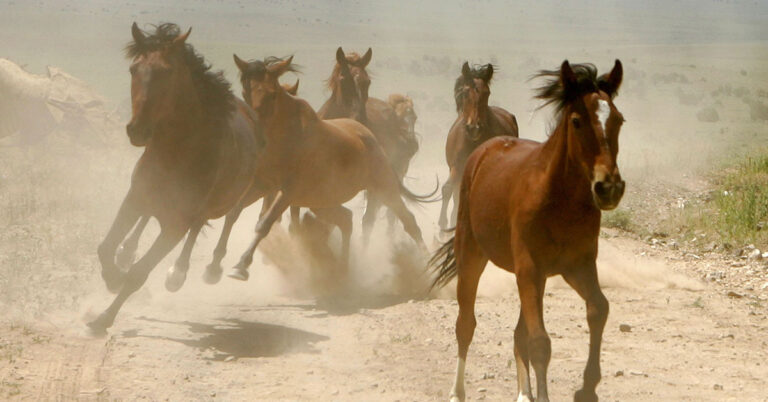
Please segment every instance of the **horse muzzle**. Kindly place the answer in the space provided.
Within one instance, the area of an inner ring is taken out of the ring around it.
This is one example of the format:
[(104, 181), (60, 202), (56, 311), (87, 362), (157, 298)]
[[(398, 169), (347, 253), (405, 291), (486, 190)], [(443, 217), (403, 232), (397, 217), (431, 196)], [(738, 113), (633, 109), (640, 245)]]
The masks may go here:
[(133, 121), (126, 124), (126, 132), (129, 138), (131, 144), (135, 146), (144, 146), (148, 142), (149, 136), (149, 130), (145, 126), (137, 124)]
[(601, 180), (592, 182), (592, 188), (593, 198), (597, 206), (602, 210), (612, 210), (616, 208), (623, 196), (625, 189), (625, 181), (622, 180), (618, 174), (614, 176), (608, 176)]
[(470, 140), (475, 141), (479, 140), (480, 136), (480, 125), (478, 124), (468, 124), (464, 127), (466, 128), (467, 136)]

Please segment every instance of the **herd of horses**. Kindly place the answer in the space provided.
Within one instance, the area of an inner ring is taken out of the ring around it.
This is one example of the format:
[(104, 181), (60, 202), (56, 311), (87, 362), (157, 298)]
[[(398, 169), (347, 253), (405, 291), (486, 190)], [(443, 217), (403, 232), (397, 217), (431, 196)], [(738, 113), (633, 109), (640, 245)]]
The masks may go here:
[[(160, 24), (150, 34), (132, 24), (133, 41), (125, 48), (130, 63), (132, 116), (126, 128), (130, 143), (145, 148), (133, 171), (131, 186), (106, 237), (97, 249), (104, 282), (117, 296), (105, 311), (88, 324), (93, 331), (104, 334), (126, 299), (143, 285), (152, 269), (187, 235), (182, 252), (166, 277), (166, 288), (173, 292), (183, 287), (194, 242), (206, 221), (225, 216), (223, 230), (203, 279), (212, 284), (220, 280), (230, 232), (243, 209), (264, 198), (252, 242), (228, 276), (246, 281), (256, 248), (287, 209), (291, 209), (291, 226), (299, 224), (301, 208), (308, 208), (320, 220), (340, 228), (342, 240), (340, 264), (348, 263), (353, 214), (343, 204), (365, 190), (367, 205), (363, 219), (363, 238), (366, 243), (380, 207), (385, 205), (421, 250), (427, 251), (418, 224), (402, 200), (435, 201), (434, 194), (416, 195), (401, 182), (418, 148), (412, 100), (404, 95), (391, 95), (387, 101), (367, 96), (370, 80), (366, 68), (373, 56), (370, 48), (363, 56), (337, 49), (335, 66), (327, 83), (332, 95), (317, 112), (296, 94), (299, 85), (280, 85), (281, 74), (297, 70), (292, 57), (244, 60), (234, 54), (242, 88), (242, 101), (233, 95), (229, 83), (209, 66), (187, 41), (191, 30), (183, 34), (175, 24)], [(464, 66), (453, 87), (458, 115), (448, 135), (445, 152), (451, 175), (443, 187), (439, 226), (455, 235), (435, 252), (429, 264), (437, 271), (432, 287), (445, 285), (456, 277), (459, 310), (456, 326), (458, 357), (451, 401), (465, 400), (464, 375), (467, 353), (476, 326), (474, 307), (479, 279), (488, 261), (516, 275), (521, 305), (514, 346), (518, 383), (518, 401), (534, 401), (529, 372), (532, 365), (537, 384), (536, 401), (547, 401), (547, 369), (552, 348), (543, 321), (543, 296), (547, 277), (560, 274), (586, 302), (590, 344), (582, 388), (575, 393), (575, 401), (597, 401), (596, 387), (601, 378), (599, 353), (609, 305), (598, 284), (596, 262), (601, 211), (616, 208), (625, 189), (617, 166), (618, 136), (624, 119), (613, 102), (622, 81), (622, 65), (618, 59), (610, 72), (599, 76), (594, 65), (563, 62), (559, 69), (539, 72), (535, 77), (544, 81), (535, 97), (555, 107), (554, 129), (543, 143), (518, 138), (517, 119), (506, 110), (488, 105), (494, 65)], [(135, 259), (138, 240), (151, 216), (159, 222), (161, 231), (143, 257)], [(450, 198), (455, 202), (450, 222), (446, 212)]]

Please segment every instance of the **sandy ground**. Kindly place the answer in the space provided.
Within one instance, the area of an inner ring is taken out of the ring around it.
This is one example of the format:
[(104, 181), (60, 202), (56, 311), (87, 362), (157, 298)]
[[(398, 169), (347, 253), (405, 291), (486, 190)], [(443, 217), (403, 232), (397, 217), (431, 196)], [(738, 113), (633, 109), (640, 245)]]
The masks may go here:
[[(215, 221), (195, 247), (188, 284), (175, 295), (163, 289), (164, 273), (178, 253), (178, 248), (154, 271), (145, 287), (129, 300), (106, 338), (92, 338), (83, 324), (112, 300), (101, 282), (95, 249), (113, 219), (140, 150), (129, 146), (122, 127), (106, 128), (107, 146), (96, 148), (73, 133), (58, 133), (24, 148), (0, 141), (0, 399), (49, 400), (372, 400), (405, 401), (446, 400), (451, 386), (455, 357), (454, 322), (457, 310), (450, 286), (430, 299), (424, 294), (423, 258), (405, 255), (403, 234), (387, 235), (383, 219), (370, 250), (364, 251), (354, 233), (351, 287), (338, 293), (327, 290), (336, 277), (333, 264), (308, 262), (299, 246), (279, 227), (258, 252), (279, 266), (257, 259), (249, 283), (226, 280), (212, 288), (199, 280), (223, 222)], [(126, 2), (113, 0), (20, 2), (0, 0), (0, 36), (7, 45), (0, 53), (39, 73), (46, 64), (56, 65), (91, 84), (125, 117), (129, 74), (121, 52), (134, 19), (141, 24), (172, 20), (195, 28), (189, 41), (236, 84), (232, 52), (246, 58), (292, 54), (303, 68), (299, 93), (317, 108), (328, 95), (323, 82), (331, 70), (336, 46), (360, 52), (373, 45), (371, 96), (385, 98), (390, 92), (405, 92), (414, 98), (422, 144), (405, 184), (420, 193), (432, 188), (435, 174), (445, 179), (444, 138), (455, 116), (452, 87), (463, 61), (498, 64), (490, 102), (516, 113), (523, 137), (544, 140), (551, 111), (534, 112), (529, 76), (540, 68), (555, 68), (565, 59), (594, 62), (602, 72), (619, 57), (625, 65), (625, 79), (616, 104), (627, 119), (622, 132), (619, 162), (629, 187), (622, 204), (647, 226), (676, 205), (680, 193), (707, 191), (702, 172), (765, 144), (767, 119), (752, 119), (750, 105), (768, 103), (768, 33), (763, 26), (768, 9), (759, 2), (652, 2), (654, 6), (612, 5), (596, 0), (578, 6), (546, 1), (523, 1), (506, 10), (496, 1), (450, 6), (434, 0), (417, 6), (361, 5), (354, 1), (302, 4), (295, 2)], [(601, 238), (600, 275), (611, 309), (602, 352), (603, 380), (597, 391), (605, 401), (768, 401), (768, 286), (768, 266), (750, 267), (754, 287), (749, 291), (702, 279), (710, 272), (742, 275), (721, 259), (704, 255), (696, 260), (607, 229)], [(467, 363), (468, 399), (510, 400), (516, 391), (512, 341), (519, 306), (513, 277), (489, 265), (481, 284), (477, 329)], [(545, 321), (553, 342), (549, 389), (553, 400), (569, 400), (579, 385), (587, 354), (588, 338), (584, 304), (560, 279), (548, 282)], [(231, 266), (250, 238), (258, 205), (245, 212), (234, 231), (225, 267)], [(411, 207), (433, 248), (438, 205)], [(719, 111), (717, 122), (700, 122), (696, 114), (709, 106)], [(356, 234), (365, 203), (359, 197), (347, 204), (356, 214)], [(145, 250), (157, 228), (151, 224), (140, 248)], [(630, 325), (631, 332), (620, 332), (620, 324)]]

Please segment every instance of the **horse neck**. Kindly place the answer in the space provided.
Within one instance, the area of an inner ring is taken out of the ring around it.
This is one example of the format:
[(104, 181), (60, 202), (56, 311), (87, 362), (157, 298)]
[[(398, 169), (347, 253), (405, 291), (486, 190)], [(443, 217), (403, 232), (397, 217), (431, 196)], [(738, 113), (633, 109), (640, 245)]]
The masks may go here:
[(212, 117), (204, 109), (197, 90), (190, 84), (182, 87), (174, 96), (175, 101), (172, 112), (158, 122), (154, 130), (151, 145), (159, 151), (169, 151), (177, 155), (186, 147), (195, 147), (202, 142), (208, 143), (216, 137), (210, 133), (215, 130)]
[(265, 132), (268, 142), (275, 146), (282, 147), (303, 134), (302, 128), (304, 120), (313, 116), (317, 119), (315, 112), (308, 107), (305, 102), (297, 98), (290, 96), (284, 90), (277, 92), (273, 109), (272, 114), (265, 118), (265, 124), (267, 128)]
[(566, 120), (569, 113), (564, 113), (559, 123), (544, 145), (542, 149), (545, 158), (549, 160), (546, 170), (547, 181), (550, 195), (554, 195), (551, 199), (563, 202), (569, 205), (574, 205), (582, 202), (593, 206), (589, 179), (584, 173), (579, 161), (574, 158), (571, 152)]

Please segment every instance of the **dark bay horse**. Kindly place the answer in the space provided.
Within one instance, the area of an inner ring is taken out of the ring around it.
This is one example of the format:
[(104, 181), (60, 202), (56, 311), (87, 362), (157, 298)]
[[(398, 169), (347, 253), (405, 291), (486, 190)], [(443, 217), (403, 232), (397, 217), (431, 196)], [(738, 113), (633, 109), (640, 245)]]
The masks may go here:
[[(177, 244), (188, 233), (182, 254), (188, 254), (205, 222), (228, 213), (244, 196), (252, 185), (257, 157), (263, 146), (263, 139), (257, 118), (245, 103), (236, 100), (222, 74), (214, 72), (186, 41), (191, 30), (183, 35), (175, 24), (161, 24), (149, 36), (134, 23), (132, 27), (133, 42), (125, 49), (130, 58), (132, 117), (126, 129), (131, 144), (145, 148), (134, 169), (129, 190), (106, 237), (98, 248), (103, 277), (109, 289), (120, 290), (113, 303), (89, 325), (96, 332), (103, 332), (113, 324), (114, 318), (127, 298), (142, 286), (151, 271)], [(115, 263), (115, 252), (118, 245), (142, 216), (156, 218), (160, 225), (161, 232), (145, 255), (132, 265), (124, 275)], [(169, 272), (167, 283), (183, 282), (186, 275), (185, 267), (177, 267)]]
[(518, 382), (518, 401), (533, 401), (529, 373), (529, 362), (534, 367), (537, 383), (536, 402), (548, 401), (547, 384), (547, 369), (551, 353), (550, 341), (543, 322), (543, 299), (547, 277), (559, 275), (585, 300), (590, 337), (589, 353), (582, 388), (575, 393), (575, 401), (597, 401), (596, 387), (600, 380), (600, 348), (609, 305), (599, 286), (596, 265), (601, 216), (601, 210), (613, 210), (622, 198), (625, 186), (616, 163), (619, 132), (624, 119), (613, 102), (622, 80), (622, 65), (617, 59), (611, 73), (598, 77), (596, 68), (590, 64), (571, 65), (565, 60), (559, 70), (541, 71), (538, 76), (548, 81), (539, 89), (536, 97), (556, 106), (556, 127), (547, 140), (542, 143), (506, 136), (493, 138), (480, 145), (469, 157), (462, 181), (458, 217), (454, 238), (441, 247), (430, 262), (439, 269), (434, 285), (442, 286), (458, 275), (457, 295), (459, 310), (456, 326), (458, 357), (452, 400), (464, 401), (464, 371), (467, 353), (476, 325), (474, 306), (479, 279), (488, 260), (516, 275), (521, 305), (520, 316), (513, 336)]
[(290, 206), (310, 208), (318, 218), (339, 227), (342, 234), (342, 260), (345, 265), (349, 257), (349, 245), (352, 227), (352, 212), (341, 204), (365, 189), (394, 211), (403, 224), (406, 231), (421, 248), (425, 249), (420, 230), (411, 212), (406, 207), (400, 196), (420, 200), (402, 185), (372, 133), (361, 123), (348, 118), (321, 120), (305, 100), (290, 95), (278, 83), (279, 77), (287, 71), (294, 71), (291, 57), (285, 60), (271, 57), (261, 61), (246, 62), (235, 55), (234, 59), (240, 71), (245, 99), (257, 114), (264, 127), (266, 142), (263, 157), (259, 159), (257, 175), (261, 184), (260, 191), (264, 194), (278, 192), (268, 211), (256, 225), (256, 236), (245, 253), (229, 275), (235, 279), (246, 280), (255, 249), (277, 219)]
[[(414, 137), (409, 141), (409, 133), (403, 130), (403, 126), (394, 109), (388, 102), (377, 98), (369, 97), (370, 78), (366, 69), (372, 58), (372, 49), (369, 48), (363, 56), (353, 52), (346, 54), (340, 46), (336, 53), (336, 63), (331, 75), (327, 81), (328, 87), (332, 92), (330, 98), (319, 108), (318, 115), (321, 119), (353, 118), (370, 129), (383, 149), (400, 181), (405, 177), (410, 163), (418, 148), (418, 143)], [(368, 238), (373, 226), (380, 203), (377, 199), (368, 203), (363, 223), (364, 238)]]
[[(442, 188), (442, 204), (438, 224), (444, 230), (455, 225), (458, 208), (459, 192), (459, 186), (467, 159), (474, 149), (490, 138), (497, 136), (507, 136), (518, 137), (518, 125), (515, 116), (502, 108), (488, 105), (490, 93), (490, 85), (494, 70), (494, 65), (488, 64), (473, 68), (466, 61), (462, 67), (462, 72), (455, 82), (454, 93), (458, 115), (449, 132), (446, 143), (446, 160), (449, 167), (449, 176)], [(448, 203), (453, 199), (453, 210), (450, 225), (447, 216)]]

